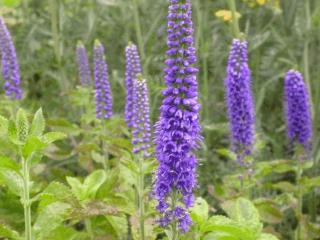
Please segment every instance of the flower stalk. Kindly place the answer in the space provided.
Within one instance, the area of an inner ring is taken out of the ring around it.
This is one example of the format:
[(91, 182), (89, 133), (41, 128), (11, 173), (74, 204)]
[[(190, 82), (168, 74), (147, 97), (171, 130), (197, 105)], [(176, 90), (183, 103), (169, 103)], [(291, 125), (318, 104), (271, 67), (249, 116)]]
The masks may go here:
[(237, 15), (236, 4), (235, 0), (228, 0), (228, 4), (232, 14), (232, 21), (233, 33), (235, 37), (235, 38), (239, 38), (241, 37), (241, 33), (240, 30), (238, 17)]
[(30, 166), (29, 168), (30, 159), (24, 159), (21, 154), (22, 163), (23, 181), (23, 204), (24, 210), (25, 230), (25, 240), (32, 240), (32, 234), (31, 215), (31, 210), (30, 191)]

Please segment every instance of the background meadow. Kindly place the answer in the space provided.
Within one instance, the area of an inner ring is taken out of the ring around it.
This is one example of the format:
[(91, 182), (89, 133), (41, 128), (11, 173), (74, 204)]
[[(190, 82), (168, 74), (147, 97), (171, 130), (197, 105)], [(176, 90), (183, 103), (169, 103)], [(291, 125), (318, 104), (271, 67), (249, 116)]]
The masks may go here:
[[(136, 205), (137, 180), (142, 173), (146, 183), (141, 194), (145, 203), (145, 239), (171, 239), (156, 223), (155, 203), (151, 201), (150, 190), (156, 163), (154, 159), (141, 163), (132, 155), (131, 136), (123, 118), (125, 102), (125, 48), (130, 40), (138, 46), (144, 75), (149, 89), (152, 124), (158, 119), (164, 86), (163, 75), (166, 46), (166, 29), (167, 1), (137, 0), (0, 0), (0, 14), (5, 20), (13, 38), (19, 60), (24, 97), (18, 106), (26, 110), (18, 115), (17, 104), (1, 94), (0, 114), (7, 119), (19, 119), (24, 113), (32, 129), (32, 118), (37, 126), (44, 125), (40, 112), (33, 117), (34, 113), (41, 107), (45, 119), (46, 131), (64, 133), (53, 136), (39, 150), (43, 158), (34, 162), (31, 169), (32, 225), (33, 239), (45, 240), (98, 239), (142, 239)], [(195, 194), (198, 198), (191, 214), (195, 224), (190, 232), (178, 239), (272, 240), (277, 238), (260, 238), (260, 232), (269, 233), (280, 239), (320, 240), (320, 179), (319, 175), (320, 145), (320, 67), (320, 2), (316, 0), (237, 0), (237, 10), (241, 15), (239, 24), (249, 43), (249, 64), (252, 71), (252, 87), (255, 103), (257, 138), (254, 156), (254, 173), (251, 179), (244, 179), (244, 187), (240, 185), (239, 174), (244, 174), (229, 149), (230, 144), (224, 85), (229, 48), (233, 37), (227, 15), (220, 11), (229, 8), (226, 0), (192, 0), (195, 35), (199, 72), (198, 76), (202, 133), (204, 139), (199, 150), (198, 185)], [(310, 158), (303, 166), (304, 176), (300, 182), (303, 189), (303, 215), (297, 214), (298, 185), (296, 181), (297, 163), (286, 135), (283, 101), (283, 87), (284, 75), (291, 67), (300, 70), (309, 84), (314, 124), (313, 148)], [(0, 169), (4, 169), (0, 175), (0, 239), (25, 239), (20, 177), (10, 172), (14, 168), (18, 168), (19, 156), (12, 134), (7, 128), (5, 121), (0, 118), (2, 131), (0, 139)], [(76, 45), (80, 39), (86, 47), (91, 63), (95, 38), (105, 46), (113, 98), (113, 118), (102, 123), (96, 120), (92, 89), (80, 87), (76, 57)], [(221, 215), (229, 216), (233, 229), (230, 233), (221, 225), (208, 224), (216, 220), (209, 218)], [(249, 234), (240, 236), (237, 228), (248, 229)], [(297, 226), (300, 226), (300, 238), (296, 237)], [(249, 217), (240, 211), (245, 208)], [(238, 216), (232, 216), (232, 212), (237, 212)], [(241, 196), (252, 201), (243, 200)]]

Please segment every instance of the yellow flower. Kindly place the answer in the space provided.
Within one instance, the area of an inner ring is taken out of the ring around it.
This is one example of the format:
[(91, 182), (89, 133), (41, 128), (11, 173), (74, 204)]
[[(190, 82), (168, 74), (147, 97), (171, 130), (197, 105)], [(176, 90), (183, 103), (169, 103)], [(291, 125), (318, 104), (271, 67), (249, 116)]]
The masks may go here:
[[(226, 10), (222, 9), (224, 10), (220, 10), (216, 12), (215, 11), (215, 16), (226, 22), (232, 22), (232, 12), (228, 10)], [(237, 18), (240, 18), (241, 17), (240, 13), (237, 12), (236, 15)]]
[(259, 5), (265, 5), (267, 2), (267, 0), (256, 0)]

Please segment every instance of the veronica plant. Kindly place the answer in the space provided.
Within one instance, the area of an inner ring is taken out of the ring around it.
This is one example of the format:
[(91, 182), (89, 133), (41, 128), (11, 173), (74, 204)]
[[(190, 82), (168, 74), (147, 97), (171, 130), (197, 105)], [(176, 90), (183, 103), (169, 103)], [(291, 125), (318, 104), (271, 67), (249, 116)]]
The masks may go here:
[(4, 89), (6, 94), (10, 99), (14, 99), (19, 100), (22, 98), (22, 92), (20, 84), (21, 84), (20, 73), (19, 65), (17, 59), (16, 52), (10, 33), (7, 28), (3, 19), (0, 16), (0, 48), (2, 60), (2, 74), (5, 81), (4, 85)]
[(126, 55), (126, 71), (125, 76), (126, 96), (125, 115), (125, 119), (128, 126), (128, 127), (132, 127), (133, 125), (133, 107), (134, 103), (133, 96), (133, 81), (138, 78), (137, 77), (138, 74), (141, 74), (142, 71), (141, 66), (140, 59), (138, 51), (137, 46), (131, 43), (127, 46), (125, 51)]
[[(285, 107), (287, 126), (287, 134), (292, 144), (296, 145), (298, 161), (298, 166), (296, 174), (296, 179), (298, 186), (298, 205), (297, 214), (300, 221), (298, 225), (296, 235), (296, 239), (303, 239), (301, 232), (302, 225), (303, 191), (301, 183), (301, 179), (303, 174), (302, 162), (305, 158), (309, 154), (311, 149), (312, 133), (312, 127), (311, 106), (309, 94), (305, 83), (302, 74), (295, 70), (291, 70), (286, 73), (284, 86), (285, 94)], [(302, 146), (304, 150), (302, 154), (299, 153), (299, 146)]]
[(140, 225), (139, 228), (139, 239), (143, 240), (146, 239), (145, 226), (145, 198), (146, 194), (145, 179), (147, 173), (145, 170), (149, 162), (147, 161), (150, 156), (151, 138), (150, 110), (149, 102), (148, 89), (146, 80), (141, 77), (143, 76), (139, 75), (133, 79), (133, 94), (132, 98), (133, 102), (132, 115), (132, 143), (134, 147), (133, 150), (135, 161), (137, 165), (136, 184), (135, 184), (137, 192), (138, 205), (139, 213), (138, 213)]
[(112, 98), (110, 85), (109, 80), (108, 72), (108, 68), (107, 64), (105, 60), (104, 50), (104, 46), (99, 42), (101, 41), (96, 40), (94, 46), (94, 73), (95, 87), (96, 109), (96, 115), (98, 119), (109, 119), (112, 115)]
[(87, 54), (86, 49), (82, 42), (78, 42), (76, 50), (78, 67), (79, 74), (79, 78), (82, 86), (87, 86), (91, 85), (92, 80), (91, 79), (91, 72), (88, 58)]
[(196, 51), (194, 47), (191, 2), (190, 0), (170, 0), (168, 19), (168, 47), (165, 74), (166, 89), (163, 92), (164, 98), (160, 111), (160, 118), (156, 125), (156, 156), (159, 162), (154, 189), (155, 198), (158, 200), (157, 210), (163, 215), (160, 221), (160, 225), (165, 227), (170, 224), (171, 230), (170, 239), (178, 239), (179, 230), (183, 232), (188, 231), (192, 223), (187, 209), (193, 205), (193, 190), (196, 185), (196, 170), (197, 162), (195, 154), (192, 152), (196, 149), (201, 138), (200, 134), (199, 115), (200, 104), (198, 102), (198, 90), (197, 77), (198, 69), (192, 66), (196, 63)]
[(227, 71), (227, 76), (225, 80), (226, 97), (230, 126), (232, 145), (233, 151), (237, 154), (238, 160), (241, 164), (244, 164), (244, 157), (251, 154), (254, 141), (255, 130), (254, 126), (255, 122), (253, 99), (251, 89), (251, 75), (248, 63), (247, 42), (244, 40), (234, 39), (232, 45), (229, 56)]
[[(8, 152), (8, 157), (4, 158), (6, 163), (2, 163), (0, 169), (0, 177), (2, 181), (6, 183), (10, 191), (20, 197), (24, 210), (25, 234), (24, 240), (33, 240), (32, 222), (31, 213), (31, 204), (37, 200), (37, 198), (30, 198), (30, 194), (33, 185), (30, 176), (30, 169), (38, 162), (39, 162), (43, 154), (43, 150), (51, 143), (65, 137), (63, 133), (54, 132), (44, 133), (45, 127), (45, 121), (43, 117), (41, 108), (36, 113), (30, 126), (25, 110), (19, 109), (14, 120), (9, 120), (1, 116), (0, 118), (1, 124), (2, 138), (8, 141), (7, 145), (12, 147), (8, 149), (15, 149), (14, 153)], [(19, 161), (12, 160), (17, 157)], [(20, 165), (17, 164), (18, 161)]]

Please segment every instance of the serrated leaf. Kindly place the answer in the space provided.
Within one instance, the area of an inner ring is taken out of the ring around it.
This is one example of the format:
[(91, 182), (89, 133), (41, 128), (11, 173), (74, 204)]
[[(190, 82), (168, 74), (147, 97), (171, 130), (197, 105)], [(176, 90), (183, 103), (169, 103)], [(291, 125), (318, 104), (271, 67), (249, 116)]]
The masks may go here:
[(17, 113), (16, 123), (18, 138), (19, 141), (24, 142), (25, 142), (28, 136), (29, 132), (29, 123), (26, 112), (22, 109), (19, 109)]
[(41, 139), (42, 139), (42, 140), (45, 144), (49, 144), (54, 142), (58, 140), (60, 140), (66, 138), (66, 135), (64, 133), (58, 132), (51, 132), (44, 134)]
[(88, 198), (94, 198), (98, 190), (106, 180), (106, 172), (103, 170), (96, 170), (88, 176), (85, 180), (83, 184), (83, 187), (85, 191), (85, 197)]
[(36, 239), (40, 240), (47, 239), (50, 234), (61, 225), (61, 223), (67, 219), (68, 219), (71, 208), (72, 207), (68, 204), (61, 202), (55, 202), (45, 207), (40, 213), (35, 222), (34, 226), (34, 230), (36, 237)]
[(12, 240), (16, 240), (21, 238), (20, 237), (18, 233), (7, 226), (4, 226), (6, 225), (0, 223), (0, 238), (8, 238)]
[(117, 236), (117, 239), (121, 239), (125, 236), (127, 235), (127, 221), (126, 216), (105, 216), (109, 224), (109, 229), (106, 229), (106, 231), (111, 233)]
[(12, 159), (8, 157), (4, 156), (0, 156), (0, 169), (3, 168), (10, 169), (16, 171), (20, 170), (19, 169), (19, 165)]
[(227, 233), (221, 232), (213, 232), (215, 233), (210, 233), (206, 235), (203, 239), (204, 240), (238, 240), (238, 238)]
[(248, 228), (252, 229), (253, 232), (259, 233), (262, 229), (262, 225), (260, 222), (260, 218), (258, 210), (257, 210), (252, 202), (244, 198), (239, 198), (235, 201), (226, 201), (222, 206), (223, 208), (227, 213), (229, 217), (239, 223), (243, 224), (247, 224)]
[(76, 201), (75, 197), (72, 193), (70, 188), (67, 186), (61, 183), (57, 182), (51, 182), (43, 192), (41, 193), (40, 198), (41, 200), (39, 204), (39, 208), (40, 210), (47, 206), (48, 205), (54, 202), (60, 201), (61, 202), (66, 202), (70, 203), (74, 201)]
[(52, 231), (50, 235), (49, 234), (48, 239), (53, 240), (75, 240), (82, 239), (79, 234), (81, 234), (71, 227), (61, 226), (59, 226), (59, 227)]
[(261, 217), (262, 221), (265, 222), (269, 223), (274, 224), (280, 223), (282, 221), (283, 215), (280, 209), (274, 201), (267, 199), (258, 199), (256, 200), (255, 201), (255, 205), (257, 208)]
[(66, 177), (67, 182), (70, 186), (72, 191), (76, 197), (80, 200), (84, 199), (83, 198), (84, 192), (84, 188), (82, 184), (77, 178), (73, 177)]
[(18, 145), (23, 145), (23, 142), (20, 141), (18, 135), (18, 133), (16, 125), (14, 121), (10, 120), (8, 123), (8, 135), (9, 139), (13, 144)]
[[(3, 5), (7, 7), (17, 7), (21, 2), (21, 0), (2, 0), (3, 1)], [(1, 4), (1, 1), (0, 2)]]
[(29, 136), (23, 148), (23, 155), (26, 159), (34, 153), (38, 152), (42, 150), (46, 147), (46, 143), (45, 145), (37, 136)]
[(220, 232), (228, 234), (235, 237), (236, 237), (240, 236), (244, 238), (238, 238), (241, 239), (249, 239), (252, 235), (250, 231), (249, 231), (243, 226), (239, 224), (235, 221), (231, 219), (224, 216), (216, 215), (210, 218), (201, 228), (201, 232), (205, 233), (208, 232)]
[(194, 205), (190, 210), (191, 213), (190, 213), (192, 220), (200, 225), (206, 221), (207, 221), (208, 217), (209, 207), (206, 201), (202, 198), (197, 198)]
[(3, 135), (7, 134), (8, 130), (8, 126), (9, 122), (8, 119), (7, 119), (4, 117), (0, 115), (0, 134)]
[(45, 127), (45, 120), (43, 114), (42, 108), (40, 108), (35, 114), (32, 122), (31, 129), (30, 133), (35, 136), (41, 136), (43, 134)]
[(23, 186), (24, 186), (22, 177), (15, 171), (10, 169), (6, 169), (2, 168), (1, 170), (0, 168), (0, 177), (5, 183), (7, 185), (11, 192), (18, 196), (23, 196)]
[(275, 236), (271, 234), (263, 233), (262, 233), (260, 237), (259, 236), (258, 240), (277, 240), (279, 239)]

